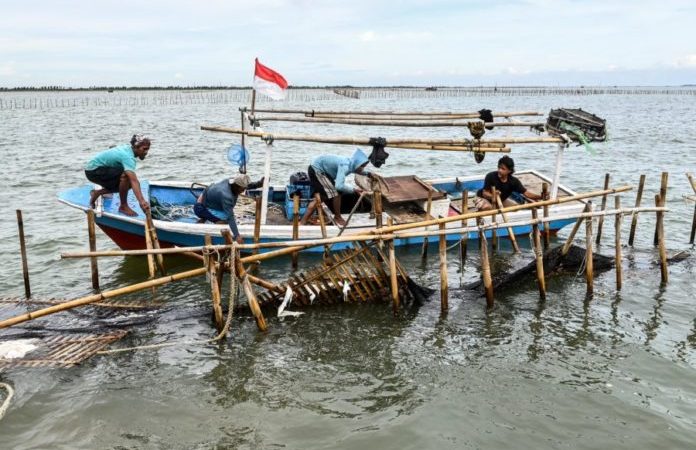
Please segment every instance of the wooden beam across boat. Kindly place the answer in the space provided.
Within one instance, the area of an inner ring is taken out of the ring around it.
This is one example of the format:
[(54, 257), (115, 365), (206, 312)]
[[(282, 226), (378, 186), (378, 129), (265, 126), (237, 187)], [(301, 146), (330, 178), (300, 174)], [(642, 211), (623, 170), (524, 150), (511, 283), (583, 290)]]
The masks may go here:
[[(438, 121), (411, 119), (409, 120), (377, 120), (372, 118), (368, 119), (325, 118), (307, 117), (272, 116), (260, 117), (256, 116), (254, 119), (260, 121), (278, 121), (289, 122), (312, 123), (321, 123), (351, 125), (372, 126), (389, 126), (412, 127), (467, 127), (469, 123), (481, 121), (442, 120)], [(542, 127), (546, 124), (543, 122), (509, 121), (511, 122), (485, 122), (486, 127)]]
[[(562, 138), (554, 137), (540, 137), (508, 137), (479, 140), (468, 138), (388, 138), (385, 146), (415, 144), (443, 145), (456, 146), (476, 146), (480, 144), (516, 144), (539, 143), (566, 143)], [(372, 145), (369, 138), (364, 138), (345, 136), (292, 135), (261, 132), (218, 126), (201, 126), (201, 130), (258, 137), (267, 142), (279, 140), (312, 142), (334, 144), (363, 145)]]
[[(322, 110), (290, 109), (260, 109), (256, 108), (253, 113), (303, 114), (310, 117), (325, 116), (344, 116), (348, 115), (357, 116), (455, 116), (465, 118), (479, 118), (481, 113), (477, 111), (471, 112), (445, 111), (378, 111), (354, 111)], [(542, 116), (542, 113), (535, 111), (514, 111), (512, 112), (492, 112), (493, 117), (533, 116)], [(251, 110), (245, 106), (239, 109), (245, 112)]]

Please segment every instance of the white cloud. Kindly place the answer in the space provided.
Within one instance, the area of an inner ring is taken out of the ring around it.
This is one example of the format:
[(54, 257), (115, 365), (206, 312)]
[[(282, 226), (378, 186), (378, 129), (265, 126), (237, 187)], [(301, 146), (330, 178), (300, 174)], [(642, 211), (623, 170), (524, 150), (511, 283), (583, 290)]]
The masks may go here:
[(691, 68), (696, 67), (696, 54), (689, 54), (678, 59), (674, 62), (674, 66), (678, 68)]
[(365, 42), (370, 42), (375, 40), (377, 36), (375, 32), (371, 31), (362, 32), (359, 36), (360, 41)]

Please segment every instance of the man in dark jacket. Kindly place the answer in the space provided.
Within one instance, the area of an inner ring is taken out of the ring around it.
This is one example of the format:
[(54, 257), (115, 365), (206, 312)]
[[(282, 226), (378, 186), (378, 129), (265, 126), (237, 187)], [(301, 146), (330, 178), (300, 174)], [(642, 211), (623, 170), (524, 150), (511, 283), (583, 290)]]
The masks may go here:
[(480, 211), (498, 208), (492, 196), (492, 187), (495, 187), (500, 197), (503, 206), (513, 206), (518, 204), (509, 197), (513, 193), (518, 193), (532, 200), (541, 200), (542, 196), (526, 189), (519, 179), (513, 176), (514, 170), (514, 160), (508, 156), (504, 156), (498, 160), (498, 170), (488, 173), (485, 178), (483, 188), (478, 191), (475, 203), (476, 208)]

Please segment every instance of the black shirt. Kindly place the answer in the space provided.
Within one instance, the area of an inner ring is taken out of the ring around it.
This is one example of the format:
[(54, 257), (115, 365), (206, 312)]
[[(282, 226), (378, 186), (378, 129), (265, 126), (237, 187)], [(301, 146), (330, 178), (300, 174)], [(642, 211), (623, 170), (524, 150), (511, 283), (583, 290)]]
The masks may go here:
[(499, 194), (501, 201), (504, 201), (514, 192), (522, 194), (527, 190), (520, 181), (520, 180), (509, 174), (507, 182), (502, 182), (499, 177), (497, 171), (494, 171), (487, 174), (484, 181), (484, 188), (477, 191), (477, 196), (483, 198), (483, 190), (491, 191), (491, 187), (495, 187)]

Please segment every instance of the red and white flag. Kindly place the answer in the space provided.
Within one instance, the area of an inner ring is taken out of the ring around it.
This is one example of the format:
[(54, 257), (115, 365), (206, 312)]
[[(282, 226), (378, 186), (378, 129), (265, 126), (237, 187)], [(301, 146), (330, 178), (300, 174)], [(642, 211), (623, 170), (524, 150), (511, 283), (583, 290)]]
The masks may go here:
[(286, 91), (288, 84), (284, 77), (277, 72), (261, 64), (256, 57), (255, 64), (255, 73), (253, 87), (258, 93), (264, 94), (275, 100), (283, 100), (286, 96)]

